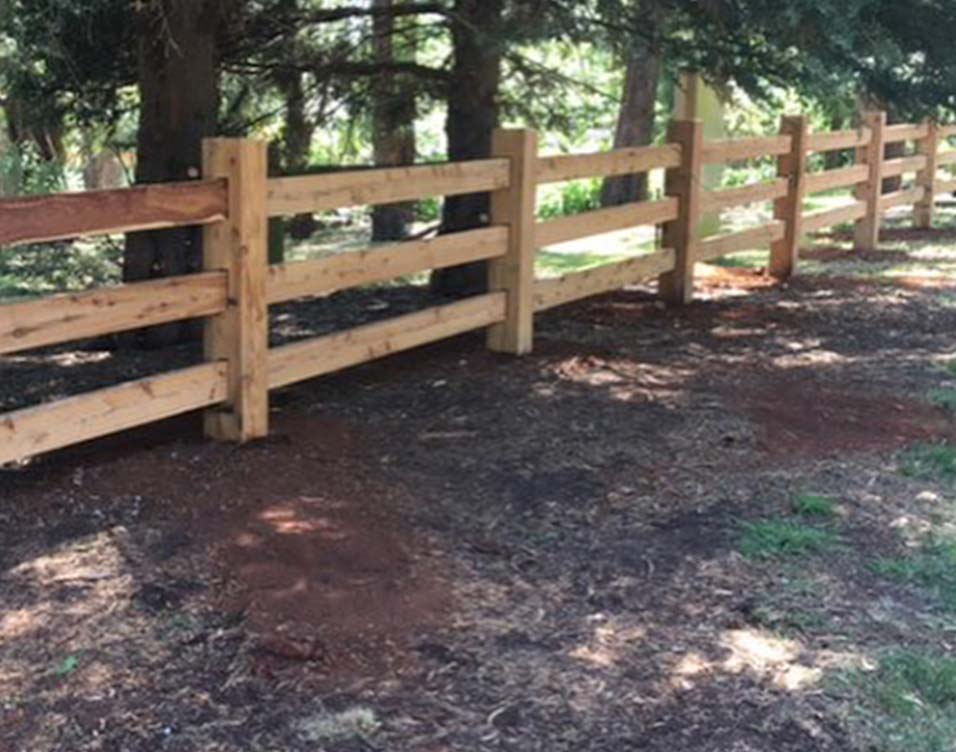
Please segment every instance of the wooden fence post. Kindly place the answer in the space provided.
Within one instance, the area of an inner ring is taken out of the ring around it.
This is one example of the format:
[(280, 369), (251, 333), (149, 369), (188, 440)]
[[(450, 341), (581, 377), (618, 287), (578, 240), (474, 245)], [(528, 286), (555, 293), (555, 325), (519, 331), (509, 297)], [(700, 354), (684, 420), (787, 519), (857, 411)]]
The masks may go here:
[(699, 120), (679, 120), (670, 122), (667, 134), (667, 142), (681, 145), (681, 166), (667, 170), (665, 181), (665, 192), (667, 196), (676, 197), (679, 202), (678, 218), (664, 225), (662, 243), (665, 248), (672, 248), (675, 252), (675, 269), (659, 276), (659, 295), (667, 302), (679, 305), (689, 303), (693, 299), (694, 257), (699, 240), (703, 163), (702, 159), (704, 132), (703, 122)]
[(204, 227), (204, 269), (227, 271), (228, 303), (225, 313), (207, 320), (205, 331), (205, 354), (208, 361), (225, 361), (228, 365), (228, 399), (225, 405), (207, 412), (205, 422), (206, 435), (219, 440), (243, 442), (268, 435), (268, 310), (266, 298), (266, 280), (268, 272), (267, 169), (267, 148), (265, 142), (243, 139), (208, 139), (203, 142), (203, 174), (206, 179), (225, 178), (228, 182), (228, 215), (225, 221)]
[(791, 139), (791, 148), (789, 153), (780, 156), (778, 160), (778, 176), (788, 180), (788, 191), (786, 195), (776, 200), (774, 206), (774, 218), (784, 222), (785, 236), (771, 245), (769, 269), (771, 275), (781, 280), (787, 279), (795, 272), (798, 260), (802, 230), (803, 205), (805, 195), (809, 121), (808, 116), (783, 116), (781, 123), (781, 135), (789, 135)]
[(924, 188), (924, 196), (914, 207), (914, 224), (917, 229), (931, 229), (933, 222), (935, 210), (935, 187), (938, 168), (939, 140), (939, 128), (936, 122), (928, 121), (929, 132), (926, 137), (917, 141), (917, 153), (926, 157), (926, 167), (917, 173), (915, 186)]
[(492, 193), (490, 224), (507, 226), (509, 230), (508, 250), (505, 255), (489, 261), (489, 288), (490, 292), (501, 291), (506, 293), (506, 317), (504, 321), (489, 327), (486, 343), (491, 350), (516, 354), (530, 353), (533, 346), (534, 285), (535, 281), (535, 213), (536, 209), (538, 145), (536, 131), (523, 129), (506, 130), (500, 129), (493, 134), (492, 156), (511, 160), (510, 183), (508, 188)]
[(881, 222), (881, 208), (883, 164), (885, 160), (885, 148), (884, 133), (887, 117), (885, 111), (867, 111), (863, 117), (863, 125), (871, 130), (872, 136), (869, 144), (858, 149), (856, 162), (868, 165), (868, 174), (867, 181), (858, 185), (856, 189), (856, 198), (866, 203), (866, 213), (855, 225), (854, 249), (858, 251), (874, 251), (878, 245)]

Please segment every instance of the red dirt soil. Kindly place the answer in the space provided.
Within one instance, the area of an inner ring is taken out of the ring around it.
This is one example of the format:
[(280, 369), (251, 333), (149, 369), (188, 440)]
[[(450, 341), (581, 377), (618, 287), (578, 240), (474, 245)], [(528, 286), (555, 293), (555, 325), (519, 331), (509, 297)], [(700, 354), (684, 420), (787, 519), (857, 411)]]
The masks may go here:
[(752, 381), (727, 393), (730, 408), (746, 416), (756, 424), (761, 447), (773, 457), (826, 457), (850, 451), (881, 451), (895, 449), (914, 442), (952, 438), (955, 433), (951, 417), (942, 409), (923, 402), (876, 394), (866, 394), (833, 388), (808, 380), (805, 376), (788, 378), (777, 374), (767, 374), (765, 378)]

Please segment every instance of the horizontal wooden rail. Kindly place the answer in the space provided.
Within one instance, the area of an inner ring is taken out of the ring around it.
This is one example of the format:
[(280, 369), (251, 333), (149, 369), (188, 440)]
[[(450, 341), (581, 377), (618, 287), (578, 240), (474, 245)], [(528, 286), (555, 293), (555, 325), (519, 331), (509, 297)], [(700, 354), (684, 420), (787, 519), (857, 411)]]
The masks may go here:
[(540, 248), (588, 237), (632, 228), (644, 225), (658, 224), (675, 220), (678, 215), (678, 200), (674, 198), (667, 198), (658, 201), (634, 203), (586, 212), (537, 223), (535, 233), (536, 245)]
[(883, 211), (896, 207), (915, 203), (921, 200), (925, 194), (925, 188), (920, 187), (893, 192), (883, 195), (880, 200), (880, 210)]
[(720, 257), (733, 252), (755, 249), (766, 246), (784, 237), (785, 227), (783, 221), (775, 221), (756, 227), (741, 231), (708, 238), (700, 242), (694, 255), (695, 261), (701, 262)]
[(591, 154), (544, 157), (538, 160), (537, 181), (542, 184), (594, 177), (607, 177), (645, 172), (653, 169), (678, 167), (681, 161), (681, 148), (679, 144), (667, 144), (661, 146), (639, 147)]
[(216, 315), (226, 309), (227, 299), (226, 276), (224, 272), (208, 272), (103, 288), (81, 293), (58, 295), (25, 302), (0, 305), (0, 354), (4, 354), (186, 319)]
[(942, 138), (948, 138), (956, 136), (956, 124), (948, 124), (950, 125), (939, 126), (938, 134)]
[(914, 140), (918, 140), (926, 138), (929, 133), (929, 126), (924, 123), (919, 124), (900, 124), (887, 126), (884, 130), (884, 143), (895, 143)]
[(789, 152), (791, 147), (791, 139), (789, 135), (780, 136), (740, 139), (717, 140), (705, 142), (702, 152), (702, 160), (704, 164), (722, 163), (742, 161), (785, 154)]
[(146, 185), (122, 189), (0, 199), (0, 246), (48, 242), (84, 236), (131, 232), (177, 226), (203, 225), (223, 220), (228, 210), (225, 180)]
[(297, 177), (275, 178), (268, 181), (267, 208), (269, 217), (318, 212), (359, 205), (374, 205), (414, 200), (432, 196), (446, 196), (498, 190), (508, 187), (510, 180), (510, 162), (506, 159), (488, 159), (466, 162), (379, 169), (359, 170)]
[(431, 239), (392, 244), (355, 252), (348, 252), (321, 259), (271, 266), (267, 283), (267, 299), (269, 304), (275, 304), (298, 298), (327, 295), (339, 290), (385, 281), (425, 270), (443, 268), (503, 256), (507, 248), (508, 232), (507, 227), (491, 227), (442, 236)]
[(801, 223), (801, 230), (805, 233), (815, 232), (832, 226), (855, 221), (866, 215), (867, 205), (865, 201), (857, 201), (853, 203), (835, 208), (830, 208), (804, 214)]
[(926, 168), (928, 158), (924, 155), (916, 155), (907, 157), (885, 160), (883, 164), (882, 175), (885, 178), (896, 177), (908, 173), (917, 172)]
[(29, 457), (221, 403), (226, 399), (226, 364), (213, 362), (135, 381), (11, 413), (0, 415), (0, 464), (21, 461)]
[(849, 167), (808, 174), (805, 180), (807, 194), (817, 193), (856, 185), (867, 180), (869, 172), (867, 165), (855, 165)]
[(956, 179), (951, 179), (949, 180), (940, 180), (936, 181), (934, 191), (936, 194), (956, 192)]
[(534, 307), (537, 312), (584, 298), (616, 290), (648, 279), (663, 273), (671, 271), (675, 268), (675, 252), (671, 249), (666, 249), (643, 256), (608, 264), (582, 271), (567, 274), (557, 278), (537, 280), (535, 284), (534, 299)]
[(868, 128), (826, 133), (818, 133), (809, 135), (809, 152), (822, 153), (855, 148), (869, 144), (872, 138), (872, 130)]
[(502, 291), (469, 298), (462, 301), (358, 327), (350, 330), (276, 348), (269, 352), (269, 389), (288, 385), (364, 363), (392, 354), (504, 321), (506, 295)]
[(789, 187), (789, 180), (783, 178), (770, 182), (766, 182), (726, 189), (702, 191), (701, 206), (703, 212), (713, 212), (753, 203), (778, 199), (786, 195)]
[(956, 164), (956, 150), (947, 150), (939, 153), (937, 157), (937, 165), (942, 166)]

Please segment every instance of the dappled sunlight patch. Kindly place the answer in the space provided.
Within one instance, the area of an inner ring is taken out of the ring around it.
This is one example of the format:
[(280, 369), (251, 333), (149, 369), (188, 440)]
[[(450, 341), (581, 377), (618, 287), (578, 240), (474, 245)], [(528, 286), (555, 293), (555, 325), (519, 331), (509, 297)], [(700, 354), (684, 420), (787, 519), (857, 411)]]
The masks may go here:
[(768, 633), (753, 629), (741, 629), (724, 632), (719, 641), (721, 646), (730, 651), (730, 655), (722, 664), (725, 669), (732, 672), (750, 670), (762, 673), (769, 669), (793, 662), (799, 654), (800, 646), (795, 641), (778, 637)]
[(691, 369), (638, 362), (630, 359), (606, 359), (595, 356), (573, 356), (558, 363), (550, 369), (561, 380), (590, 386), (607, 388), (612, 397), (625, 401), (638, 397), (650, 398), (680, 391), (681, 385), (693, 376)]
[(78, 583), (89, 589), (108, 588), (111, 592), (128, 591), (132, 581), (125, 572), (126, 568), (123, 556), (115, 538), (125, 534), (125, 528), (117, 527), (64, 545), (55, 551), (26, 560), (11, 569), (8, 574), (30, 581), (35, 587), (45, 588)]
[(570, 651), (569, 655), (574, 659), (598, 668), (612, 668), (621, 662), (626, 656), (626, 652), (646, 637), (646, 628), (639, 626), (626, 626), (615, 620), (602, 621), (593, 627), (590, 639), (585, 643), (577, 646)]
[(39, 628), (45, 621), (41, 616), (39, 609), (28, 609), (23, 608), (10, 611), (0, 616), (0, 641), (16, 639), (24, 636)]
[(716, 676), (749, 674), (760, 678), (785, 691), (796, 692), (805, 690), (817, 684), (834, 663), (842, 664), (844, 660), (827, 653), (808, 653), (799, 642), (755, 627), (722, 631), (717, 637), (716, 644), (725, 655), (721, 658), (708, 658), (699, 651), (688, 651), (670, 670), (670, 686), (677, 690), (688, 690), (705, 680), (710, 681)]
[(5, 355), (3, 359), (4, 364), (17, 365), (31, 365), (54, 366), (64, 368), (103, 362), (110, 360), (113, 356), (113, 352), (92, 350), (86, 351), (72, 350), (58, 353), (36, 353)]

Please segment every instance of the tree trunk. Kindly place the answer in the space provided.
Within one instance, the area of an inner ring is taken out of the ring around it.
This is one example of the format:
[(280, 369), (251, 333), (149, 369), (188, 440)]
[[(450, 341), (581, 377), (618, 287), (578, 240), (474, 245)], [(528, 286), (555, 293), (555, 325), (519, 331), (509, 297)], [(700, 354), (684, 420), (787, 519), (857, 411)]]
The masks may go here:
[[(661, 65), (659, 57), (648, 44), (641, 42), (628, 61), (614, 141), (614, 149), (649, 145), (653, 142), (657, 94)], [(647, 173), (611, 177), (604, 181), (601, 199), (603, 206), (612, 206), (647, 199)]]
[[(493, 132), (499, 121), (498, 93), (501, 75), (502, 48), (501, 31), (503, 0), (456, 0), (452, 29), (454, 60), (449, 88), (446, 128), (449, 160), (455, 161), (486, 158), (490, 155)], [(487, 193), (447, 197), (444, 205), (441, 233), (453, 233), (488, 225), (491, 199)], [(454, 296), (475, 294), (487, 290), (486, 263), (479, 262), (433, 272), (431, 288), (434, 292)]]
[[(282, 71), (278, 77), (278, 86), (285, 100), (286, 114), (282, 140), (281, 160), (283, 173), (289, 175), (303, 175), (308, 167), (315, 124), (309, 118), (306, 111), (306, 96), (303, 84), (303, 74), (298, 71)], [(315, 232), (316, 222), (313, 214), (306, 213), (294, 216), (289, 223), (289, 232), (292, 237), (301, 240), (309, 237)]]
[[(825, 153), (824, 158), (824, 168), (827, 170), (833, 170), (842, 167), (846, 161), (846, 152), (838, 151), (830, 151)], [(846, 126), (847, 122), (847, 118), (839, 114), (829, 117), (829, 130), (834, 131), (842, 131)]]
[[(218, 105), (218, 65), (217, 42), (221, 0), (155, 0), (142, 4), (138, 14), (140, 116), (135, 177), (137, 184), (188, 180), (200, 177), (202, 139), (215, 134)], [(168, 230), (133, 233), (127, 236), (124, 263), (124, 280), (131, 281), (189, 273), (201, 267), (201, 231), (197, 228), (177, 228)], [(148, 330), (145, 343), (158, 347), (179, 340), (195, 327), (172, 324)]]
[[(409, 165), (414, 163), (416, 152), (415, 130), (416, 102), (415, 90), (410, 81), (387, 71), (378, 74), (373, 84), (372, 127), (374, 163), (381, 167)], [(405, 202), (373, 207), (372, 234), (374, 241), (400, 240), (407, 237), (414, 221), (415, 202)], [(414, 48), (410, 41), (396, 37), (398, 30), (394, 16), (381, 14), (373, 19), (374, 57), (377, 63), (389, 63), (400, 58), (414, 57)], [(373, 8), (391, 8), (396, 0), (373, 0)], [(396, 55), (396, 47), (402, 54)]]

